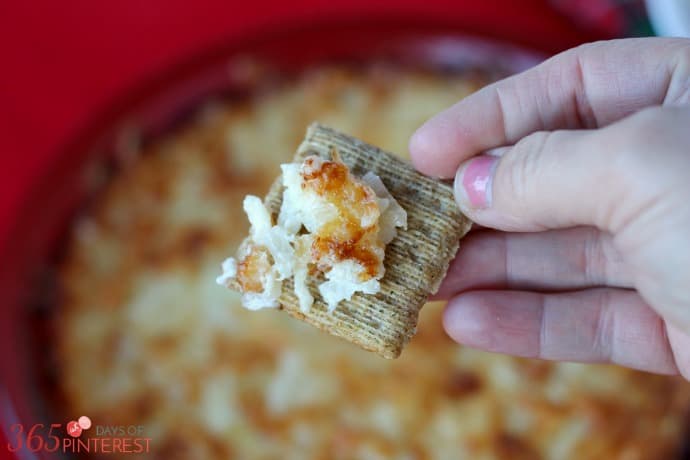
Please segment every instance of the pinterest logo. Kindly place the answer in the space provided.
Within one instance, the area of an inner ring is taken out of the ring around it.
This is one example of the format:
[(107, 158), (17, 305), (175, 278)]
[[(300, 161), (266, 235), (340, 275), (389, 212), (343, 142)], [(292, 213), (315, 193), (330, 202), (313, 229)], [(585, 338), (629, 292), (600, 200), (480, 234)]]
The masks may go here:
[(81, 416), (77, 421), (71, 421), (67, 423), (66, 427), (67, 433), (71, 436), (76, 438), (80, 436), (83, 430), (88, 430), (91, 426), (91, 421), (89, 417), (85, 416)]
[[(144, 425), (93, 425), (91, 419), (86, 416), (81, 416), (76, 420), (72, 420), (65, 424), (57, 423), (46, 424), (36, 423), (26, 427), (20, 423), (11, 424), (6, 431), (8, 437), (6, 447), (9, 452), (28, 452), (33, 453), (40, 452), (68, 454), (98, 454), (98, 459), (103, 454), (136, 454), (149, 453), (151, 439), (143, 435)], [(83, 431), (93, 428), (88, 436), (81, 437)], [(55, 433), (63, 430), (67, 433), (62, 436)], [(0, 451), (0, 459), (4, 457)], [(17, 458), (25, 458), (23, 454)], [(36, 458), (32, 455), (26, 458)]]

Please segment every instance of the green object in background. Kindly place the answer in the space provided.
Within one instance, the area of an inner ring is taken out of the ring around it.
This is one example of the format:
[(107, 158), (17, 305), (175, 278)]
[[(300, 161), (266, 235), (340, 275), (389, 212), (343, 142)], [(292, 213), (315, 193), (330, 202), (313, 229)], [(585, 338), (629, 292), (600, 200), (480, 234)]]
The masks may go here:
[[(637, 37), (654, 36), (655, 33), (644, 5), (641, 5), (635, 8), (623, 8), (630, 11), (625, 12), (628, 24), (626, 37)], [(621, 3), (644, 3), (642, 2), (634, 2), (624, 1)]]

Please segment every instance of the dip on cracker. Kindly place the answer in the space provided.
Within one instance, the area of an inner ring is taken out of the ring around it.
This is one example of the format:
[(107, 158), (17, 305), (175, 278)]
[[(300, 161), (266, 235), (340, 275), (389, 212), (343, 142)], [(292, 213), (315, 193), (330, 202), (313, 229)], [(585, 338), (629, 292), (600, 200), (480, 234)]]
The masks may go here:
[(227, 259), (223, 264), (223, 273), (216, 281), (224, 286), (231, 280), (236, 280), (243, 294), (243, 305), (251, 310), (277, 307), (283, 280), (292, 277), (300, 309), (304, 313), (308, 312), (315, 301), (307, 285), (307, 274), (321, 274), (327, 279), (318, 286), (319, 292), (332, 312), (342, 300), (349, 300), (355, 292), (375, 294), (381, 291), (379, 280), (384, 276), (385, 247), (396, 237), (398, 227), (405, 229), (407, 225), (407, 214), (387, 190), (378, 176), (368, 171), (361, 179), (354, 176), (333, 148), (330, 161), (311, 154), (301, 162), (282, 165), (283, 200), (277, 223), (273, 223), (271, 215), (258, 197), (246, 196), (243, 206), (251, 224), (250, 235), (240, 248), (236, 258)]
[(395, 358), (416, 331), (419, 312), (429, 295), (435, 292), (457, 250), (459, 239), (469, 230), (471, 223), (459, 211), (449, 184), (422, 175), (406, 162), (389, 153), (325, 126), (312, 124), (292, 163), (281, 165), (282, 172), (263, 201), (255, 196), (246, 196), (243, 206), (251, 225), (249, 236), (242, 242), (235, 257), (226, 260), (216, 282), (242, 293), (242, 304), (248, 309), (278, 308), (321, 329), (388, 358)]

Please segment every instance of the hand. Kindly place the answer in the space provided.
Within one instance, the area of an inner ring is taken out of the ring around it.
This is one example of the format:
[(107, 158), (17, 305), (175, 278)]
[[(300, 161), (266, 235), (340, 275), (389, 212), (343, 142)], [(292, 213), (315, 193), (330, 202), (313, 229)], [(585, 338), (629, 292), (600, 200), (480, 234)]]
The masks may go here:
[(473, 232), (461, 242), (461, 249), (436, 297), (450, 299), (444, 317), (444, 328), (455, 341), (486, 350), (545, 359), (613, 363), (659, 373), (680, 374), (690, 380), (690, 40), (649, 38), (593, 43), (562, 53), (532, 69), (486, 87), (431, 119), (415, 133), (409, 144), (413, 162), (420, 171), (430, 175), (455, 178), (456, 198), (463, 212), (486, 229)]

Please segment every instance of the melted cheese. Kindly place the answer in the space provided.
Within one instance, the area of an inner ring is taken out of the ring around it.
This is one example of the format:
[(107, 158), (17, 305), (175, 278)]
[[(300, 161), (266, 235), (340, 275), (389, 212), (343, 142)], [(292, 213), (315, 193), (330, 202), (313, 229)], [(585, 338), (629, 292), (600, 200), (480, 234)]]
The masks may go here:
[(338, 156), (334, 151), (332, 161), (309, 155), (301, 164), (282, 164), (284, 192), (282, 205), (277, 224), (273, 225), (269, 212), (256, 196), (245, 197), (244, 208), (251, 225), (250, 236), (240, 250), (237, 260), (231, 259), (224, 262), (222, 275), (217, 278), (218, 284), (227, 284), (230, 279), (237, 279), (243, 293), (243, 304), (250, 309), (277, 306), (281, 288), (281, 281), (294, 276), (294, 289), (303, 312), (308, 312), (315, 301), (307, 284), (309, 272), (313, 268), (325, 274), (326, 281), (319, 285), (319, 292), (331, 312), (343, 300), (349, 300), (356, 293), (375, 294), (380, 291), (379, 281), (385, 274), (384, 264), (385, 247), (395, 236), (399, 227), (406, 228), (406, 212), (389, 193), (379, 177), (370, 172), (362, 179), (355, 178)]

